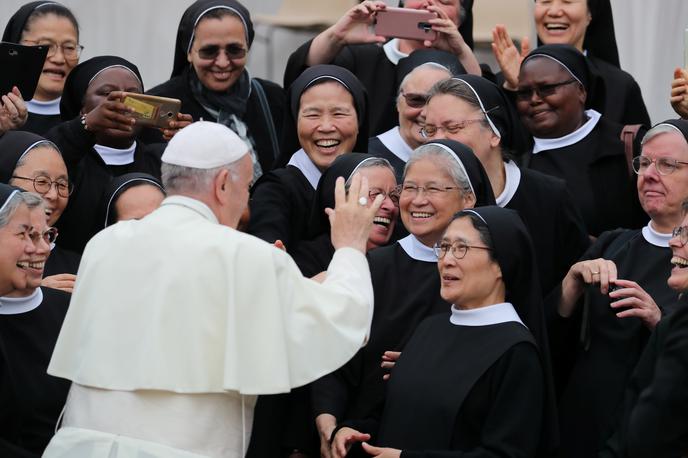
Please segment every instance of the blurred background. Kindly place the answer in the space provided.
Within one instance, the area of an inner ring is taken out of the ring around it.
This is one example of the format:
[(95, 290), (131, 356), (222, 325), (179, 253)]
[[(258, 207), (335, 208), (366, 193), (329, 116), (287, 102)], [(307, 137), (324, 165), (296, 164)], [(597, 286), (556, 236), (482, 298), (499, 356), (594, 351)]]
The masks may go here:
[[(85, 46), (82, 60), (97, 55), (114, 54), (134, 62), (140, 69), (147, 89), (168, 79), (171, 72), (175, 38), (179, 19), (191, 0), (59, 0), (74, 12), (81, 25), (81, 44)], [(653, 122), (659, 121), (676, 116), (669, 105), (668, 100), (673, 71), (676, 66), (684, 66), (684, 31), (688, 26), (688, 0), (612, 0), (616, 35), (622, 68), (632, 74), (640, 85)], [(250, 55), (248, 67), (252, 76), (267, 78), (281, 84), (285, 64), (292, 51), (323, 28), (313, 24), (332, 22), (353, 0), (245, 0), (244, 5), (248, 7), (254, 19), (256, 36)], [(476, 52), (479, 61), (487, 63), (497, 70), (489, 45), (492, 27), (498, 22), (505, 24), (512, 37), (533, 36), (532, 0), (475, 0), (473, 11)], [(26, 0), (1, 0), (0, 5), (0, 21), (3, 25)], [(395, 6), (398, 0), (387, 0), (388, 4)]]

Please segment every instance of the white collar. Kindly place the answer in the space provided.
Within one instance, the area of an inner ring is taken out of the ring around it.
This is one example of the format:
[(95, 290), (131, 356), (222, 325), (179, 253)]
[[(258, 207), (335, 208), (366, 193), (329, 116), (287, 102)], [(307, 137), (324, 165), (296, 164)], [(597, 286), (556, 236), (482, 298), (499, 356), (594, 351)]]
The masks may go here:
[(384, 146), (405, 163), (408, 161), (413, 150), (405, 141), (401, 135), (399, 126), (395, 126), (395, 127), (377, 136), (377, 137)]
[(314, 189), (316, 189), (320, 178), (322, 174), (305, 152), (303, 148), (292, 155), (287, 165), (292, 165), (300, 170)]
[(452, 305), (451, 310), (450, 322), (455, 325), (468, 326), (485, 326), (509, 322), (517, 322), (525, 326), (511, 303), (504, 302), (474, 309), (464, 310), (459, 309)]
[(501, 194), (496, 199), (496, 204), (500, 207), (506, 207), (515, 194), (520, 184), (521, 172), (517, 165), (512, 161), (510, 160), (504, 164), (505, 170), (505, 185)]
[(43, 294), (40, 287), (35, 289), (33, 293), (28, 296), (22, 297), (0, 297), (0, 315), (15, 315), (29, 312), (40, 306), (43, 300)]
[(97, 144), (93, 146), (106, 165), (126, 165), (134, 162), (134, 155), (137, 144), (135, 140), (130, 147), (125, 149), (118, 149)]
[(397, 241), (407, 254), (410, 257), (415, 260), (426, 262), (437, 263), (438, 259), (434, 249), (426, 246), (419, 241), (413, 234), (409, 235)]
[(652, 220), (646, 226), (642, 228), (642, 234), (645, 240), (649, 243), (656, 246), (664, 248), (669, 248), (669, 242), (672, 237), (671, 233), (664, 234), (657, 231), (652, 227)]
[(56, 99), (48, 101), (29, 100), (25, 102), (28, 112), (31, 113), (41, 115), (60, 115), (60, 106), (61, 96)]
[(533, 137), (535, 143), (533, 149), (532, 154), (536, 154), (542, 151), (557, 149), (572, 145), (587, 137), (600, 120), (601, 114), (594, 110), (591, 109), (584, 112), (589, 117), (588, 121), (575, 131), (562, 137), (550, 139), (550, 138), (545, 139), (543, 138)]
[(389, 61), (396, 66), (401, 59), (408, 57), (408, 54), (404, 53), (399, 50), (399, 40), (395, 38), (386, 43), (383, 47), (384, 52)]
[(172, 195), (164, 199), (160, 206), (176, 205), (185, 207), (199, 214), (211, 222), (219, 224), (219, 222), (216, 216), (210, 208), (204, 203), (196, 199), (187, 196), (179, 195)]

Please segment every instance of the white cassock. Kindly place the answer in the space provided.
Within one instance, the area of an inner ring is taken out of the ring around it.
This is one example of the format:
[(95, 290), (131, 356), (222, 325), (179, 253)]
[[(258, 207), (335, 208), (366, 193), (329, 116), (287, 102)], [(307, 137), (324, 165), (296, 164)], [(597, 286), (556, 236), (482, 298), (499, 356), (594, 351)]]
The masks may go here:
[(260, 240), (219, 224), (208, 206), (196, 200), (174, 195), (143, 220), (118, 223), (93, 237), (84, 252), (70, 306), (47, 372), (73, 381), (60, 429), (46, 450), (45, 457), (197, 457), (202, 456), (243, 457), (248, 443), (256, 395), (282, 393), (315, 380), (345, 364), (366, 341), (372, 318), (373, 293), (367, 261), (362, 252), (349, 248), (338, 249), (330, 264), (323, 284), (304, 278), (288, 254)]

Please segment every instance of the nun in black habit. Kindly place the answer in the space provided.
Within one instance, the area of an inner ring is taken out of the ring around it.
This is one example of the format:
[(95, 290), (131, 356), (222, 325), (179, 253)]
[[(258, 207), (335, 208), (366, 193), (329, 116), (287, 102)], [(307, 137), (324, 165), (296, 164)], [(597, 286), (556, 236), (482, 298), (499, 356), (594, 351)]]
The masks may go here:
[[(70, 194), (73, 188), (69, 180), (68, 172), (60, 151), (55, 144), (36, 134), (22, 131), (9, 131), (0, 137), (0, 183), (8, 183), (26, 191), (40, 194), (44, 198), (48, 225), (54, 227), (68, 204)], [(53, 243), (50, 255), (44, 267), (44, 285), (66, 290), (71, 292), (80, 260), (80, 255), (59, 245)], [(49, 186), (46, 191), (45, 186)]]
[(419, 147), (412, 155), (407, 166), (400, 196), (400, 216), (410, 235), (389, 246), (373, 250), (368, 255), (374, 292), (375, 308), (370, 336), (367, 344), (341, 369), (313, 383), (313, 405), (321, 439), (329, 438), (337, 423), (343, 420), (368, 417), (384, 397), (383, 371), (380, 366), (383, 353), (387, 351), (402, 351), (418, 323), (430, 315), (441, 314), (448, 317), (449, 304), (440, 297), (440, 282), (437, 273), (437, 257), (432, 247), (439, 239), (456, 212), (468, 207), (494, 205), (494, 198), (487, 174), (471, 150), (463, 144), (449, 140), (440, 140)]
[[(637, 190), (643, 207), (651, 218), (650, 223), (640, 230), (620, 229), (603, 233), (570, 270), (560, 287), (547, 298), (548, 321), (559, 401), (563, 457), (594, 456), (613, 429), (615, 413), (623, 399), (624, 389), (658, 319), (671, 313), (675, 306), (678, 294), (668, 286), (666, 280), (671, 270), (669, 242), (672, 229), (682, 221), (681, 203), (688, 198), (688, 169), (683, 165), (669, 174), (660, 175), (654, 166), (644, 169), (638, 178)], [(688, 120), (668, 120), (652, 128), (643, 139), (643, 155), (655, 159), (671, 153), (671, 158), (688, 163)], [(657, 189), (662, 189), (660, 198), (655, 199)]]
[[(166, 193), (159, 179), (147, 173), (134, 172), (114, 177), (104, 195), (103, 203), (104, 223), (104, 228), (124, 219), (140, 219), (158, 207), (160, 203), (165, 198)], [(143, 185), (149, 187), (154, 193), (138, 196), (133, 196), (126, 199), (125, 205), (132, 206), (135, 208), (122, 208), (122, 202), (120, 202), (126, 192), (135, 188), (142, 189)], [(121, 214), (125, 211), (126, 215)]]
[(165, 144), (146, 144), (136, 139), (139, 129), (134, 123), (134, 119), (126, 115), (127, 109), (117, 98), (118, 91), (143, 92), (143, 84), (137, 67), (125, 59), (114, 56), (102, 56), (92, 58), (78, 65), (69, 75), (61, 103), (63, 122), (47, 133), (45, 137), (57, 144), (62, 153), (75, 189), (65, 213), (58, 223), (63, 246), (80, 253), (90, 238), (102, 228), (101, 209), (100, 203), (104, 193), (112, 178), (129, 172), (146, 172), (156, 177), (160, 176), (160, 158)]
[(589, 96), (598, 80), (590, 69), (584, 55), (571, 45), (543, 45), (530, 53), (523, 61), (519, 78), (516, 106), (526, 129), (533, 135), (534, 147), (523, 156), (523, 164), (529, 168), (564, 180), (580, 211), (590, 235), (596, 237), (604, 231), (620, 227), (633, 228), (642, 227), (648, 220), (639, 206), (631, 164), (632, 157), (639, 155), (639, 141), (644, 132), (640, 132), (634, 141), (626, 146), (620, 137), (623, 126), (609, 121), (594, 109), (589, 109)]
[[(271, 243), (281, 240), (289, 252), (295, 248), (299, 241), (307, 238), (309, 214), (318, 182), (324, 170), (340, 155), (352, 152), (366, 153), (368, 136), (367, 125), (367, 96), (365, 90), (355, 76), (347, 70), (333, 65), (319, 65), (306, 70), (289, 89), (287, 102), (289, 109), (286, 120), (282, 153), (277, 162), (279, 168), (263, 175), (253, 187), (250, 205), (251, 218), (248, 229), (249, 233)], [(318, 97), (307, 107), (301, 105), (305, 97)], [(304, 107), (309, 111), (302, 114)]]
[[(462, 142), (471, 147), (488, 174), (498, 206), (516, 210), (526, 225), (533, 241), (542, 290), (545, 295), (559, 284), (572, 264), (578, 259), (589, 245), (588, 235), (581, 216), (563, 181), (531, 169), (520, 169), (512, 159), (512, 153), (522, 152), (526, 145), (527, 134), (522, 127), (517, 114), (504, 93), (497, 85), (483, 78), (472, 75), (463, 75), (439, 82), (431, 89), (425, 111), (427, 132), (430, 139), (449, 138)], [(464, 122), (471, 118), (479, 119), (483, 117), (485, 122), (469, 124), (453, 133), (438, 127)]]
[[(420, 323), (401, 353), (389, 379), (384, 409), (377, 425), (374, 419), (349, 425), (372, 434), (372, 442), (379, 446), (400, 450), (404, 457), (504, 456), (523, 457), (551, 456), (558, 443), (555, 401), (550, 369), (548, 345), (540, 290), (530, 237), (517, 212), (493, 206), (465, 210), (458, 213), (436, 246), (442, 298), (452, 304), (451, 313), (432, 316)], [(341, 448), (351, 431), (344, 429), (335, 437), (334, 446)], [(382, 452), (381, 448), (365, 445), (365, 452), (375, 455)]]
[[(256, 177), (272, 169), (279, 154), (279, 142), (282, 132), (284, 109), (284, 92), (280, 86), (267, 80), (251, 78), (245, 66), (254, 37), (254, 30), (249, 11), (240, 2), (233, 0), (197, 0), (186, 9), (179, 23), (174, 54), (174, 63), (171, 79), (149, 90), (147, 94), (181, 99), (183, 112), (191, 115), (195, 121), (199, 120), (214, 121), (228, 126), (250, 145)], [(227, 54), (223, 53), (223, 48), (212, 50), (225, 36), (203, 38), (213, 42), (208, 46), (196, 41), (196, 34), (205, 21), (223, 21), (227, 18), (239, 18), (240, 22), (226, 27), (241, 27), (239, 42), (221, 43)], [(215, 81), (208, 68), (217, 70), (226, 69), (232, 76)], [(232, 47), (244, 49), (237, 52), (237, 57), (230, 55)], [(208, 52), (208, 48), (215, 52), (214, 57), (202, 58)]]

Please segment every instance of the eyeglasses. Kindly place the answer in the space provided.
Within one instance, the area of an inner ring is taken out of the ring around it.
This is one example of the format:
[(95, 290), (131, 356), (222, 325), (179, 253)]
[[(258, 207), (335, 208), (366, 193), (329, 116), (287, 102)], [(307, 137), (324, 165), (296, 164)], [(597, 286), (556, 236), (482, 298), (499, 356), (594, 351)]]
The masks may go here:
[(228, 44), (223, 47), (219, 45), (209, 45), (202, 47), (197, 50), (198, 55), (201, 59), (208, 60), (215, 60), (219, 54), (223, 49), (229, 60), (240, 59), (245, 57), (247, 53), (247, 49), (240, 45), (236, 44)]
[(435, 185), (423, 186), (419, 186), (411, 184), (406, 184), (404, 185), (398, 185), (396, 189), (400, 196), (405, 195), (412, 197), (417, 196), (421, 191), (425, 193), (426, 196), (433, 197), (439, 196), (452, 190), (459, 190), (460, 188), (456, 186), (444, 186)]
[(470, 248), (483, 249), (483, 250), (492, 251), (492, 249), (487, 247), (481, 246), (468, 245), (461, 242), (457, 242), (453, 244), (445, 242), (440, 242), (442, 243), (435, 244), (433, 248), (438, 259), (443, 259), (450, 250), (455, 259), (459, 260), (464, 258)]
[(58, 44), (51, 40), (42, 40), (38, 41), (28, 40), (23, 40), (24, 42), (40, 46), (47, 46), (48, 50), (47, 57), (53, 57), (57, 52), (58, 48), (60, 48), (66, 60), (78, 60), (85, 46), (69, 42), (61, 44)]
[(668, 175), (679, 169), (679, 164), (686, 165), (688, 164), (688, 162), (683, 162), (672, 158), (662, 157), (651, 159), (649, 157), (640, 155), (634, 158), (632, 164), (634, 171), (639, 175), (645, 174), (650, 165), (654, 162), (657, 172), (661, 175)]
[(680, 245), (682, 246), (686, 245), (687, 242), (688, 244), (688, 226), (678, 226), (680, 227), (675, 227), (672, 231), (672, 237), (675, 238), (679, 237)]
[(56, 241), (58, 234), (58, 229), (54, 227), (50, 227), (45, 231), (41, 233), (37, 231), (33, 231), (27, 230), (19, 234), (20, 236), (25, 237), (31, 240), (34, 245), (38, 244), (41, 240), (46, 243), (50, 245)]
[(378, 195), (382, 195), (383, 199), (389, 197), (392, 202), (395, 206), (399, 206), (399, 192), (396, 186), (395, 188), (388, 192), (384, 191), (383, 189), (377, 188), (369, 188), (369, 198), (372, 203)]
[(407, 105), (412, 108), (421, 108), (425, 106), (427, 102), (428, 98), (428, 94), (410, 93), (404, 93), (402, 90), (401, 94), (404, 98)]
[(465, 120), (455, 123), (451, 124), (447, 124), (443, 126), (438, 126), (427, 124), (420, 129), (420, 133), (422, 137), (426, 138), (430, 138), (435, 136), (438, 130), (442, 130), (448, 134), (455, 134), (462, 130), (467, 126), (472, 123), (476, 123), (485, 122), (484, 118), (480, 119), (473, 119)]
[(569, 80), (557, 83), (540, 85), (520, 88), (516, 90), (516, 98), (519, 100), (524, 101), (531, 100), (533, 93), (535, 93), (541, 98), (553, 95), (559, 87), (573, 83), (579, 82), (575, 79), (571, 79)]
[(16, 176), (12, 176), (12, 178), (32, 181), (34, 189), (38, 194), (43, 195), (47, 194), (54, 185), (59, 196), (65, 198), (69, 197), (73, 191), (73, 185), (69, 182), (65, 180), (52, 180), (46, 176), (38, 176), (34, 178)]

